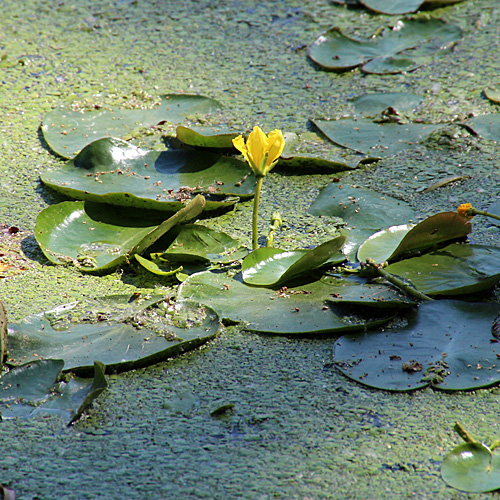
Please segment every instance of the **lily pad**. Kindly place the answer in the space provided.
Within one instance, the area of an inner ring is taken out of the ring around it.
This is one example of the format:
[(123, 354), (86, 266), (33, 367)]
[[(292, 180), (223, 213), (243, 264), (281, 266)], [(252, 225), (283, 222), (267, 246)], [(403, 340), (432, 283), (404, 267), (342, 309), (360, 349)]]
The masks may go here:
[(84, 379), (73, 377), (59, 381), (64, 364), (62, 360), (52, 359), (35, 361), (14, 368), (0, 377), (0, 387), (1, 391), (0, 404), (0, 411), (3, 418), (26, 417), (33, 416), (41, 412), (45, 412), (60, 414), (69, 419), (68, 425), (77, 420), (83, 412), (108, 386), (104, 373), (104, 366), (96, 361), (94, 365), (94, 379)]
[[(180, 150), (156, 151), (141, 149), (115, 138), (106, 138), (95, 141), (84, 148), (76, 157), (61, 168), (46, 172), (41, 175), (42, 182), (57, 191), (76, 199), (118, 205), (169, 211), (174, 211), (180, 208), (197, 193), (207, 193), (207, 210), (236, 203), (235, 197), (248, 198), (253, 196), (255, 189), (255, 178), (246, 164), (236, 159), (205, 151), (186, 151)], [(231, 196), (234, 200), (224, 201), (226, 196)]]
[(7, 317), (4, 305), (0, 300), (0, 374), (2, 369), (4, 359), (5, 351), (5, 347), (7, 332)]
[(356, 98), (351, 101), (358, 113), (365, 117), (374, 117), (378, 115), (388, 108), (393, 108), (401, 112), (414, 110), (423, 101), (423, 97), (409, 92), (383, 92), (379, 93), (373, 93), (365, 94)]
[(359, 0), (359, 3), (376, 13), (393, 15), (417, 12), (421, 7), (431, 6), (434, 8), (448, 5), (460, 2), (464, 0)]
[(417, 224), (407, 224), (389, 227), (370, 236), (358, 249), (357, 257), (359, 261), (365, 261), (370, 258), (379, 263), (396, 260), (413, 253), (420, 252), (452, 240), (466, 237), (471, 230), (471, 224), (464, 218), (460, 216), (455, 212), (442, 212), (429, 217)]
[(350, 149), (359, 153), (370, 155), (374, 157), (386, 157), (410, 149), (415, 149), (428, 136), (443, 125), (437, 125), (418, 123), (407, 123), (403, 124), (390, 122), (384, 123), (376, 123), (368, 119), (353, 119), (327, 120), (317, 119), (311, 120), (329, 139), (339, 146)]
[(35, 357), (41, 359), (64, 359), (65, 369), (84, 375), (90, 373), (95, 359), (105, 364), (107, 372), (130, 370), (158, 363), (197, 347), (211, 339), (218, 333), (220, 325), (218, 315), (207, 307), (187, 302), (172, 304), (167, 302), (152, 309), (147, 309), (135, 315), (134, 320), (140, 328), (127, 323), (108, 321), (90, 324), (73, 324), (65, 328), (54, 329), (45, 312), (29, 316), (17, 324), (10, 324), (7, 345), (11, 363), (20, 364)]
[(488, 114), (484, 115), (480, 115), (467, 120), (464, 125), (474, 133), (488, 140), (492, 140), (496, 142), (500, 142), (500, 114)]
[(183, 126), (178, 126), (176, 130), (176, 136), (178, 140), (187, 145), (194, 147), (212, 149), (234, 149), (232, 139), (238, 136), (240, 134), (231, 132), (223, 133), (212, 130), (207, 127), (203, 127), (191, 128)]
[(169, 122), (173, 124), (184, 122), (189, 115), (200, 113), (211, 113), (223, 107), (218, 101), (203, 96), (183, 94), (169, 94), (161, 97), (160, 104), (154, 108), (148, 109), (139, 108), (133, 109), (122, 109), (118, 108), (104, 109), (92, 109), (88, 110), (72, 109), (70, 105), (62, 106), (48, 113), (43, 120), (41, 128), (44, 138), (51, 150), (64, 158), (72, 158), (82, 149), (95, 140), (106, 137), (122, 137), (140, 127), (150, 127), (162, 122)]
[(375, 388), (394, 391), (407, 391), (430, 386), (444, 390), (467, 390), (490, 386), (500, 382), (500, 344), (491, 342), (491, 330), (493, 321), (500, 313), (500, 303), (473, 303), (449, 300), (423, 302), (408, 318), (408, 326), (393, 331), (389, 330), (360, 334), (346, 335), (337, 340), (335, 347), (335, 365), (347, 376), (360, 383)]
[[(377, 285), (367, 285), (354, 280), (334, 277), (330, 277), (301, 286), (285, 287), (278, 290), (248, 286), (243, 283), (239, 274), (232, 277), (222, 272), (207, 271), (190, 276), (179, 288), (179, 295), (182, 299), (199, 301), (208, 305), (217, 311), (222, 318), (235, 322), (243, 322), (246, 330), (281, 335), (321, 335), (328, 334), (337, 335), (342, 332), (360, 330), (387, 322), (399, 307), (406, 307), (409, 303), (400, 293), (388, 287)], [(337, 299), (341, 296), (345, 297), (347, 306), (349, 301), (363, 301), (365, 308), (357, 306), (352, 309), (329, 299)], [(392, 307), (385, 306), (392, 302)]]
[(452, 46), (452, 44), (461, 38), (462, 32), (459, 27), (437, 19), (406, 19), (397, 22), (391, 30), (385, 31), (380, 35), (365, 41), (348, 37), (342, 33), (339, 28), (334, 27), (319, 37), (309, 48), (309, 56), (313, 61), (326, 70), (339, 71), (350, 70), (359, 66), (365, 73), (384, 74), (393, 74), (411, 71), (426, 63), (433, 56)]
[(332, 264), (338, 264), (345, 261), (345, 256), (340, 250), (345, 240), (345, 236), (339, 236), (310, 250), (285, 251), (277, 248), (260, 248), (251, 252), (242, 262), (242, 279), (247, 285), (271, 287), (286, 283), (293, 279), (307, 274), (328, 262)]
[(199, 224), (186, 224), (173, 229), (171, 233), (173, 240), (165, 252), (155, 254), (156, 258), (172, 263), (181, 262), (185, 263), (190, 262), (219, 263), (229, 263), (240, 259), (247, 255), (248, 251), (239, 241), (222, 232), (213, 230)]
[(500, 488), (500, 455), (492, 453), (491, 449), (482, 443), (476, 442), (465, 443), (453, 449), (445, 458), (441, 467), (441, 475), (444, 481), (452, 487), (462, 491), (474, 493), (494, 491)]
[(55, 264), (70, 264), (78, 266), (82, 271), (95, 272), (108, 271), (126, 263), (133, 255), (142, 252), (177, 224), (188, 221), (196, 217), (203, 211), (204, 199), (200, 194), (183, 208), (166, 220), (161, 220), (160, 213), (137, 209), (124, 212), (124, 208), (87, 202), (64, 202), (47, 207), (38, 216), (35, 231), (35, 238), (46, 257)]
[(493, 288), (500, 279), (500, 248), (496, 247), (474, 244), (466, 244), (454, 243), (443, 248), (415, 257), (391, 264), (386, 268), (387, 272), (400, 276), (408, 280), (421, 292), (427, 295), (434, 296), (444, 295), (444, 296), (473, 294), (482, 292)]
[(488, 87), (484, 89), (484, 93), (487, 99), (497, 104), (500, 104), (500, 90), (499, 90), (495, 87)]
[(309, 214), (320, 216), (333, 216), (342, 218), (349, 225), (377, 231), (382, 227), (386, 227), (388, 223), (399, 223), (411, 221), (417, 215), (405, 202), (369, 189), (341, 184), (337, 182), (333, 182), (323, 189), (309, 208)]

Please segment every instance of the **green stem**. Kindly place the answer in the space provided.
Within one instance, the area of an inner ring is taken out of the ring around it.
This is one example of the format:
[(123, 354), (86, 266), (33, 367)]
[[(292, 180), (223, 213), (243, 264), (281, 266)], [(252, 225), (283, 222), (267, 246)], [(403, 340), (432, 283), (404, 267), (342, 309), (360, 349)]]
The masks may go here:
[(473, 443), (477, 442), (462, 425), (458, 422), (456, 422), (454, 426), (454, 430), (458, 433), (461, 438), (468, 443)]
[(266, 247), (272, 247), (274, 242), (274, 237), (276, 232), (281, 226), (283, 222), (281, 216), (279, 212), (274, 212), (271, 219), (271, 224), (270, 226), (266, 244)]
[(419, 300), (428, 301), (432, 301), (433, 299), (410, 286), (400, 279), (390, 273), (386, 271), (373, 260), (371, 259), (367, 259), (366, 263), (376, 270), (380, 277), (382, 277), (397, 287), (401, 289), (406, 293), (411, 296)]
[(485, 211), (478, 210), (474, 208), (473, 207), (470, 211), (471, 215), (481, 215), (493, 218), (497, 220), (500, 220), (500, 216), (495, 214), (490, 213)]
[(259, 247), (258, 242), (258, 211), (261, 191), (264, 177), (257, 177), (256, 191), (255, 192), (253, 209), (252, 232), (252, 249), (255, 250)]

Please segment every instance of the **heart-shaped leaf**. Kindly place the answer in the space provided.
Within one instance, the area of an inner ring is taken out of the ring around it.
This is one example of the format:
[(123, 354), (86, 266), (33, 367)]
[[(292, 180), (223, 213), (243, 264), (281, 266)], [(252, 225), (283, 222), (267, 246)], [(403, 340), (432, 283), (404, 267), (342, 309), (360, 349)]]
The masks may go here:
[(441, 475), (444, 481), (452, 487), (462, 491), (474, 493), (494, 491), (500, 488), (500, 455), (492, 454), (490, 448), (483, 444), (478, 442), (465, 443), (453, 449), (446, 457), (441, 466)]
[(345, 255), (340, 250), (345, 240), (345, 236), (339, 236), (310, 250), (304, 250), (286, 251), (274, 248), (260, 248), (251, 252), (242, 262), (242, 277), (244, 282), (249, 285), (271, 287), (286, 283), (296, 277), (306, 275), (326, 263), (337, 264), (345, 261)]
[(415, 109), (423, 100), (423, 97), (412, 93), (402, 92), (383, 92), (379, 93), (373, 93), (365, 94), (355, 98), (351, 101), (358, 113), (365, 117), (374, 117), (378, 115), (388, 108), (392, 108), (400, 112), (410, 111)]
[(156, 151), (141, 149), (115, 138), (106, 138), (95, 141), (84, 148), (76, 157), (61, 168), (46, 172), (41, 175), (42, 182), (59, 192), (76, 199), (118, 205), (169, 211), (178, 210), (197, 193), (206, 193), (208, 198), (206, 210), (234, 204), (236, 200), (224, 201), (227, 196), (247, 198), (253, 196), (255, 188), (255, 177), (251, 174), (247, 165), (236, 159), (205, 151), (186, 151), (180, 150)]
[(108, 372), (130, 370), (161, 362), (195, 348), (213, 338), (219, 331), (219, 319), (216, 313), (210, 309), (190, 302), (185, 302), (172, 305), (160, 303), (157, 307), (145, 310), (133, 316), (140, 328), (136, 328), (131, 324), (109, 321), (90, 324), (81, 323), (55, 329), (45, 312), (26, 317), (22, 322), (10, 325), (7, 345), (12, 363), (21, 364), (36, 357), (46, 359), (64, 359), (65, 369), (81, 374), (88, 374), (92, 369), (94, 359), (104, 363)]
[(366, 41), (362, 41), (345, 36), (338, 27), (333, 28), (319, 37), (309, 48), (309, 57), (316, 63), (326, 70), (341, 71), (349, 70), (361, 66), (365, 73), (390, 74), (412, 71), (427, 61), (428, 57), (436, 54), (461, 38), (462, 33), (459, 27), (437, 19), (406, 19), (396, 23), (392, 29), (379, 36), (373, 37)]
[(427, 295), (434, 296), (444, 295), (446, 296), (479, 293), (490, 289), (496, 285), (500, 279), (500, 248), (496, 247), (473, 244), (462, 244), (456, 243), (423, 255), (403, 260), (390, 265), (386, 268), (387, 272), (400, 276), (408, 280), (421, 292)]
[(346, 335), (337, 340), (335, 347), (335, 363), (344, 374), (356, 381), (368, 386), (380, 389), (398, 391), (407, 391), (425, 387), (429, 385), (444, 390), (468, 390), (497, 384), (500, 380), (500, 344), (491, 342), (491, 325), (500, 312), (500, 305), (496, 303), (472, 303), (448, 300), (424, 302), (408, 318), (408, 325), (400, 329), (360, 334)]
[(232, 139), (239, 135), (238, 133), (223, 133), (214, 131), (207, 127), (203, 127), (191, 128), (183, 126), (178, 126), (176, 130), (176, 136), (178, 140), (187, 145), (194, 147), (212, 149), (234, 149)]
[(485, 139), (500, 142), (500, 114), (496, 113), (494, 114), (488, 114), (476, 116), (470, 119), (464, 124), (467, 128)]
[(132, 132), (139, 127), (148, 128), (161, 122), (180, 123), (186, 120), (189, 115), (213, 112), (223, 107), (219, 102), (203, 96), (183, 94), (169, 94), (161, 97), (159, 105), (149, 109), (139, 108), (132, 109), (108, 108), (82, 110), (68, 105), (62, 106), (48, 113), (43, 120), (41, 128), (45, 141), (53, 151), (64, 158), (72, 158), (82, 149), (93, 141), (106, 137), (121, 137)]
[(35, 237), (46, 257), (52, 262), (58, 264), (72, 264), (78, 266), (82, 271), (95, 272), (108, 271), (126, 263), (133, 255), (142, 252), (176, 225), (196, 217), (202, 212), (204, 205), (204, 198), (199, 194), (190, 203), (166, 220), (161, 220), (164, 214), (147, 210), (133, 209), (126, 210), (120, 207), (84, 202), (65, 202), (47, 207), (38, 216), (35, 231)]
[(361, 153), (377, 157), (386, 157), (408, 149), (415, 149), (429, 134), (443, 126), (420, 123), (406, 123), (402, 124), (390, 122), (384, 123), (376, 123), (369, 119), (360, 118), (356, 119), (324, 120), (320, 119), (311, 120), (331, 141), (340, 146)]
[[(367, 285), (359, 281), (332, 277), (305, 285), (275, 290), (244, 285), (239, 275), (230, 278), (226, 273), (209, 271), (192, 275), (181, 284), (179, 294), (181, 298), (207, 304), (218, 312), (221, 317), (234, 322), (243, 322), (247, 330), (273, 334), (294, 335), (319, 335), (328, 334), (337, 335), (342, 332), (360, 330), (387, 322), (393, 315), (396, 308), (408, 306), (408, 301), (397, 292), (388, 287), (377, 285)], [(349, 308), (333, 302), (342, 296), (348, 302), (357, 303), (354, 311)], [(368, 308), (359, 307), (361, 302)], [(385, 307), (391, 303), (393, 307)]]

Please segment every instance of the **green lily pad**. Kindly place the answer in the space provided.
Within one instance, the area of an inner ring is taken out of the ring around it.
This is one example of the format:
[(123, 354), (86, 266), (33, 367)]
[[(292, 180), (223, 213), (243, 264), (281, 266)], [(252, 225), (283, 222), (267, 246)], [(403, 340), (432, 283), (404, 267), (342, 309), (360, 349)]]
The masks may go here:
[(182, 94), (169, 94), (162, 97), (159, 105), (151, 109), (121, 109), (117, 108), (84, 110), (73, 109), (68, 105), (59, 107), (47, 114), (43, 120), (41, 128), (44, 138), (51, 150), (64, 158), (72, 158), (82, 149), (95, 140), (106, 137), (121, 137), (133, 131), (139, 127), (151, 127), (161, 122), (180, 123), (192, 114), (213, 112), (223, 107), (218, 101), (202, 96)]
[(413, 253), (420, 252), (452, 240), (466, 237), (472, 229), (471, 224), (455, 212), (442, 212), (429, 217), (417, 224), (407, 224), (389, 227), (370, 236), (358, 249), (357, 257), (359, 261), (365, 261), (370, 258), (379, 263), (396, 260)]
[(472, 493), (487, 492), (494, 491), (500, 488), (500, 455), (492, 453), (489, 447), (480, 442), (473, 442), (471, 443), (465, 443), (453, 449), (445, 458), (441, 467), (441, 475), (444, 481), (450, 486), (459, 490)]
[(41, 412), (45, 413), (60, 414), (69, 419), (68, 425), (77, 420), (88, 406), (109, 386), (104, 375), (104, 366), (99, 362), (94, 363), (94, 379), (83, 379), (75, 377), (59, 381), (64, 364), (62, 360), (52, 359), (34, 361), (14, 368), (0, 377), (0, 387), (1, 391), (0, 404), (0, 411), (3, 418), (26, 417), (33, 416)]
[(240, 244), (240, 242), (223, 232), (213, 230), (198, 224), (186, 224), (173, 229), (171, 233), (173, 240), (165, 252), (155, 254), (156, 259), (160, 259), (172, 263), (181, 262), (185, 263), (192, 262), (217, 263), (229, 263), (240, 259), (247, 255), (248, 250)]
[(465, 122), (465, 126), (474, 133), (488, 140), (492, 140), (496, 142), (500, 142), (500, 114), (487, 114), (474, 117)]
[[(500, 200), (498, 200), (494, 202), (488, 207), (487, 212), (492, 213), (490, 214), (499, 215), (500, 217)], [(500, 225), (500, 221), (499, 220), (494, 218), (488, 217), (488, 221), (493, 224), (498, 226)]]
[(385, 31), (380, 35), (365, 41), (348, 37), (343, 34), (339, 28), (332, 28), (317, 39), (309, 48), (309, 56), (313, 61), (326, 70), (339, 71), (350, 70), (359, 66), (365, 73), (386, 74), (393, 74), (411, 71), (426, 63), (431, 57), (443, 51), (461, 38), (462, 32), (459, 27), (437, 19), (406, 19), (397, 22), (393, 29)]
[(260, 248), (251, 252), (242, 262), (242, 279), (247, 285), (271, 287), (286, 283), (295, 278), (306, 275), (326, 263), (337, 264), (345, 261), (345, 255), (340, 250), (345, 240), (345, 236), (339, 236), (310, 250), (285, 251), (277, 248)]
[(222, 133), (211, 129), (207, 127), (203, 127), (191, 128), (183, 126), (178, 126), (176, 130), (176, 136), (178, 140), (187, 145), (194, 147), (213, 149), (234, 149), (232, 139), (238, 136), (238, 133)]
[[(317, 335), (330, 334), (337, 335), (342, 332), (360, 330), (387, 322), (399, 307), (405, 307), (409, 304), (401, 294), (388, 287), (364, 284), (357, 281), (334, 277), (330, 277), (301, 286), (296, 286), (277, 290), (248, 286), (243, 283), (239, 274), (233, 277), (221, 272), (208, 271), (190, 276), (180, 285), (179, 294), (181, 299), (198, 301), (208, 305), (217, 311), (222, 318), (235, 322), (243, 322), (247, 330), (265, 333), (285, 335)], [(357, 306), (352, 309), (335, 302), (342, 295), (348, 306), (350, 302), (363, 301), (364, 308)], [(392, 302), (392, 307), (385, 307)]]
[[(235, 204), (236, 197), (247, 198), (254, 196), (256, 180), (246, 164), (236, 159), (205, 151), (184, 151), (180, 150), (156, 151), (141, 149), (115, 138), (106, 138), (95, 141), (84, 148), (76, 157), (61, 168), (45, 172), (41, 176), (42, 182), (57, 191), (76, 199), (118, 205), (169, 211), (174, 211), (180, 208), (197, 193), (205, 193), (207, 197), (207, 210)], [(233, 200), (224, 201), (229, 195)]]
[(500, 248), (496, 247), (474, 244), (465, 244), (455, 243), (445, 247), (420, 256), (407, 259), (391, 264), (386, 268), (387, 272), (400, 276), (408, 280), (421, 292), (427, 295), (434, 296), (445, 295), (443, 296), (474, 294), (488, 290), (495, 286), (500, 279)]
[(130, 370), (158, 363), (197, 347), (211, 339), (218, 333), (220, 325), (217, 314), (209, 308), (186, 302), (171, 305), (167, 302), (135, 314), (133, 320), (138, 324), (139, 328), (127, 323), (108, 321), (89, 324), (72, 324), (65, 328), (54, 329), (45, 312), (26, 317), (19, 324), (10, 324), (7, 345), (11, 363), (20, 364), (36, 357), (46, 359), (64, 359), (65, 369), (80, 374), (87, 374), (91, 371), (94, 360), (104, 363), (108, 372)]
[(500, 104), (500, 90), (499, 90), (495, 87), (488, 87), (484, 89), (484, 93), (487, 99), (497, 104)]
[(398, 330), (347, 335), (338, 339), (335, 345), (335, 364), (347, 376), (360, 383), (375, 388), (394, 391), (407, 391), (430, 386), (444, 390), (467, 390), (490, 386), (500, 382), (500, 344), (491, 342), (491, 330), (493, 321), (500, 313), (500, 305), (496, 303), (473, 303), (449, 300), (424, 302), (414, 312), (407, 317), (408, 325)]
[(84, 202), (64, 202), (47, 207), (38, 215), (35, 230), (35, 238), (46, 257), (55, 264), (70, 264), (78, 266), (82, 271), (93, 272), (101, 272), (108, 271), (126, 263), (134, 254), (141, 253), (177, 224), (188, 221), (196, 217), (203, 211), (204, 199), (200, 194), (183, 208), (166, 220), (161, 220), (160, 213), (137, 209), (125, 211), (120, 207)]
[(320, 216), (333, 216), (342, 218), (348, 225), (375, 231), (392, 223), (399, 223), (411, 221), (417, 214), (404, 202), (369, 189), (342, 184), (334, 182), (323, 189), (308, 210), (310, 214)]
[(425, 138), (443, 125), (437, 125), (418, 123), (407, 123), (403, 124), (390, 122), (386, 123), (376, 123), (368, 119), (353, 119), (327, 120), (317, 119), (311, 120), (329, 139), (339, 146), (350, 149), (359, 153), (370, 155), (374, 157), (386, 157), (410, 149), (415, 149)]
[(416, 12), (424, 2), (424, 0), (359, 0), (360, 3), (367, 8), (377, 13), (394, 15), (395, 14), (400, 14)]
[(374, 117), (378, 115), (388, 108), (392, 108), (402, 112), (414, 110), (423, 101), (423, 97), (409, 92), (383, 92), (379, 93), (373, 93), (365, 94), (356, 98), (351, 101), (358, 113), (365, 117)]

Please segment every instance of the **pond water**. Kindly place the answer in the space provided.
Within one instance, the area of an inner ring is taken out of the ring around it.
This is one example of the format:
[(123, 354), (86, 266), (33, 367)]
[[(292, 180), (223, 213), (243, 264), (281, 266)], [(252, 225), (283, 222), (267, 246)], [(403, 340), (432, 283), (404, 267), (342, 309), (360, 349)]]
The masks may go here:
[[(242, 133), (257, 124), (267, 131), (276, 128), (301, 135), (297, 150), (331, 159), (355, 160), (321, 136), (307, 120), (342, 117), (354, 111), (349, 99), (369, 92), (410, 91), (426, 97), (415, 118), (450, 124), (423, 149), (407, 151), (341, 176), (350, 181), (408, 201), (422, 217), (467, 201), (482, 209), (498, 198), (497, 145), (472, 136), (457, 124), (472, 115), (497, 111), (483, 96), (482, 90), (498, 79), (499, 11), (489, 0), (472, 0), (426, 13), (460, 25), (465, 34), (454, 50), (412, 73), (387, 76), (365, 75), (357, 70), (341, 74), (320, 71), (307, 57), (307, 46), (331, 26), (338, 26), (347, 34), (368, 38), (380, 27), (396, 22), (394, 18), (336, 6), (327, 0), (252, 1), (248, 0), (167, 2), (159, 1), (2, 1), (0, 24), (1, 87), (0, 224), (22, 228), (18, 242), (24, 258), (10, 249), (26, 270), (6, 279), (0, 278), (0, 295), (11, 320), (83, 297), (142, 291), (170, 292), (161, 279), (133, 269), (100, 277), (83, 275), (74, 269), (48, 265), (33, 239), (34, 222), (41, 208), (62, 199), (39, 185), (39, 173), (60, 162), (43, 146), (38, 129), (43, 115), (62, 102), (76, 102), (81, 106), (131, 105), (168, 92), (199, 93), (224, 103), (223, 121)], [(297, 339), (249, 334), (230, 327), (223, 335), (197, 351), (155, 367), (110, 377), (110, 388), (93, 405), (87, 416), (68, 430), (60, 418), (49, 415), (32, 420), (0, 422), (0, 482), (16, 490), (19, 498), (110, 499), (168, 498), (323, 499), (409, 498), (428, 499), (469, 498), (445, 485), (439, 475), (440, 460), (460, 441), (452, 429), (457, 420), (485, 443), (499, 437), (497, 388), (467, 393), (443, 393), (429, 389), (408, 394), (371, 391), (343, 377), (332, 366), (333, 339)], [(273, 211), (279, 209), (286, 223), (276, 243), (289, 247), (326, 239), (335, 230), (330, 222), (304, 213), (319, 191), (334, 175), (291, 176), (273, 172), (266, 181), (261, 202), (261, 227), (263, 232)], [(211, 226), (250, 234), (250, 203), (235, 214), (211, 222)], [(478, 221), (471, 236), (472, 241), (496, 242), (498, 230)], [(452, 175), (470, 175), (468, 179), (425, 193), (421, 189)], [(232, 410), (212, 417), (214, 410), (232, 403)]]

